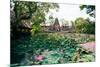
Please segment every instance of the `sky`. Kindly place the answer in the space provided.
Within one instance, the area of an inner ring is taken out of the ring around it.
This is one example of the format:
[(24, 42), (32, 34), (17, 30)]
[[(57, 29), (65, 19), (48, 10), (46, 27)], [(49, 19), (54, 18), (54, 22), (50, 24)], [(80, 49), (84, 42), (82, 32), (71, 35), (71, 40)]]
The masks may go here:
[[(80, 10), (79, 6), (81, 5), (74, 5), (70, 4), (72, 5), (68, 4), (59, 4), (59, 9), (56, 13), (56, 10), (50, 10), (50, 11), (47, 15), (47, 16), (52, 15), (54, 15), (52, 16), (56, 18), (56, 16), (59, 20), (64, 19), (68, 21), (72, 21), (70, 20), (74, 21), (76, 18), (80, 17), (87, 18), (88, 17), (92, 20), (94, 19), (87, 14), (86, 13), (86, 9), (82, 10)], [(48, 20), (48, 19), (47, 18), (47, 20)]]

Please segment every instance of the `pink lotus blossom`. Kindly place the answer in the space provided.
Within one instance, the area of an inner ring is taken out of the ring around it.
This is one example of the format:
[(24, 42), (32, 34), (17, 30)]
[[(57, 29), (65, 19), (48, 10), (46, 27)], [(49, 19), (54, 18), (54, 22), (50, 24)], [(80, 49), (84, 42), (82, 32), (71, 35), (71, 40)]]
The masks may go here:
[(35, 55), (35, 59), (38, 61), (43, 61), (44, 57), (43, 55), (37, 55), (36, 57)]

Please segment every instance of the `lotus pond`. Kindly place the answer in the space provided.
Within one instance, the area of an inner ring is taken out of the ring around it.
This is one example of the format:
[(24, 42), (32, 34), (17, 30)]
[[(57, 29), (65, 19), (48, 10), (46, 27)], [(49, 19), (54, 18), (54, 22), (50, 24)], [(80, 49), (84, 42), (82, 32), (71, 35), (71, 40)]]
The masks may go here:
[(95, 41), (95, 36), (93, 35), (78, 34), (74, 33), (73, 34), (69, 33), (39, 33), (35, 35), (30, 37), (31, 36), (27, 37), (23, 37), (17, 40), (13, 40), (11, 43), (11, 48), (12, 46), (11, 51), (12, 51), (11, 54), (11, 62), (12, 66), (15, 65), (34, 65), (51, 64), (60, 64), (69, 63), (86, 62), (94, 62), (95, 60), (95, 53), (91, 52), (88, 52), (81, 47), (80, 46), (79, 44), (88, 42)]

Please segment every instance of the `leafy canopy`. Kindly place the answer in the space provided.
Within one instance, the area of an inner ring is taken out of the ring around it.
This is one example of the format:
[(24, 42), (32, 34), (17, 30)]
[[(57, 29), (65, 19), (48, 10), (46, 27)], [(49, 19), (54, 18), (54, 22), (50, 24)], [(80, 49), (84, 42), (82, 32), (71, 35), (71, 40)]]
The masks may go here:
[(86, 13), (90, 15), (90, 16), (95, 18), (95, 6), (93, 5), (81, 5), (80, 8), (82, 10), (86, 8)]

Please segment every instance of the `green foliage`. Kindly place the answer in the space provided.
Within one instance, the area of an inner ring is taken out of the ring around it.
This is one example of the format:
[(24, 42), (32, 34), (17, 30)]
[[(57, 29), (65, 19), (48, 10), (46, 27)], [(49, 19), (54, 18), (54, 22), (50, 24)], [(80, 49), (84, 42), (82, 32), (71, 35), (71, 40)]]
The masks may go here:
[(31, 26), (32, 24), (32, 33), (38, 32), (40, 28), (40, 23), (44, 22), (45, 20), (45, 14), (47, 14), (48, 13), (50, 9), (55, 9), (56, 11), (59, 7), (59, 5), (55, 3), (51, 3), (39, 2), (34, 2), (20, 1), (11, 0), (11, 11), (14, 12), (15, 15), (12, 17), (15, 17), (15, 22), (11, 22), (11, 25), (12, 33), (17, 31), (16, 30), (15, 28), (18, 28), (20, 24), (20, 27), (22, 25), (23, 26), (21, 23), (22, 19), (23, 20), (27, 21), (25, 22), (28, 23), (28, 21), (32, 23)]
[(95, 38), (85, 37), (83, 37), (77, 40), (78, 43), (84, 43), (88, 42), (95, 41)]
[[(49, 34), (42, 33), (35, 35), (32, 37), (26, 37), (19, 40), (13, 41), (12, 42), (13, 48), (12, 46), (13, 51), (12, 54), (15, 53), (17, 54), (13, 55), (13, 56), (17, 55), (16, 56), (15, 58), (11, 58), (15, 60), (20, 58), (21, 55), (23, 59), (27, 59), (23, 61), (20, 59), (20, 61), (15, 63), (18, 63), (20, 65), (27, 65), (42, 64), (51, 64), (66, 63), (71, 63), (76, 61), (73, 61), (73, 57), (78, 55), (74, 53), (77, 53), (77, 49), (80, 48), (77, 42), (73, 39), (69, 38), (65, 36), (59, 35), (59, 36), (56, 34)], [(43, 55), (44, 57), (43, 61), (37, 61), (33, 58), (37, 55)], [(27, 52), (30, 56), (26, 57), (24, 57)], [(84, 55), (83, 53), (82, 56)], [(23, 64), (20, 64), (21, 63)]]
[(91, 62), (95, 61), (95, 56), (93, 55), (84, 55), (81, 57), (81, 61), (82, 60), (85, 62)]
[[(61, 57), (63, 57), (61, 53), (60, 55), (61, 51), (64, 51), (65, 55), (64, 56), (65, 58), (68, 54), (69, 57), (72, 57), (72, 55), (75, 51), (77, 46), (77, 43), (72, 39), (68, 39), (68, 38), (55, 35), (53, 36), (44, 34), (40, 35), (41, 34), (37, 35), (36, 35), (32, 38), (26, 38), (16, 41), (13, 42), (13, 45), (15, 46), (11, 47), (15, 50), (13, 52), (18, 54), (16, 55), (20, 55), (20, 56), (24, 54), (29, 52), (30, 50), (35, 55), (39, 54), (38, 55), (45, 51), (46, 50), (52, 51), (50, 55), (50, 52), (49, 55), (48, 55), (44, 58), (48, 58), (44, 60), (43, 63), (44, 64), (45, 64), (47, 60), (48, 60), (48, 64), (58, 63), (58, 62), (60, 58)], [(52, 58), (52, 60), (55, 60), (56, 59), (56, 61), (53, 61), (55, 62), (50, 61), (47, 59)], [(71, 60), (70, 58), (69, 60), (65, 61), (67, 62)], [(70, 51), (71, 52), (67, 53), (66, 52)], [(17, 59), (19, 58), (17, 57), (16, 57)], [(57, 60), (57, 59), (58, 57), (59, 59)], [(74, 48), (72, 49), (69, 48)], [(33, 62), (35, 62), (34, 60)]]
[(77, 33), (84, 33), (91, 34), (95, 34), (95, 23), (90, 21), (88, 21), (82, 18), (77, 18), (75, 21), (75, 28)]
[(86, 13), (90, 15), (90, 16), (95, 18), (95, 5), (81, 5), (80, 8), (82, 11), (85, 7), (86, 9)]
[(41, 28), (39, 24), (35, 24), (31, 27), (34, 29), (31, 30), (32, 34), (33, 35), (40, 31), (40, 27)]
[(64, 57), (62, 55), (62, 54), (58, 52), (60, 51), (55, 50), (57, 51), (48, 51), (47, 55), (45, 57), (44, 62), (43, 60), (42, 64), (55, 64), (59, 63), (59, 60)]

